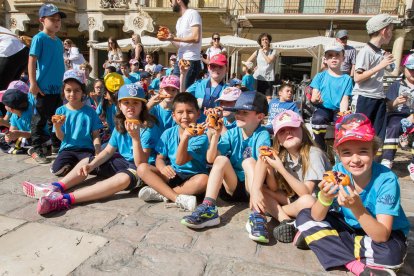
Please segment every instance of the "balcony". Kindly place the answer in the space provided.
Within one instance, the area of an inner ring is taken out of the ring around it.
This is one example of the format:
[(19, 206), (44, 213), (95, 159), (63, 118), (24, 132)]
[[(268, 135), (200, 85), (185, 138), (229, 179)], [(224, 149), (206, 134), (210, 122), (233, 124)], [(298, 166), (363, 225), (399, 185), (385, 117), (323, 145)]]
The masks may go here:
[(405, 5), (397, 0), (232, 0), (240, 15), (252, 13), (275, 14), (331, 14), (354, 15), (373, 15), (381, 13), (387, 13), (393, 15), (398, 15), (400, 5)]

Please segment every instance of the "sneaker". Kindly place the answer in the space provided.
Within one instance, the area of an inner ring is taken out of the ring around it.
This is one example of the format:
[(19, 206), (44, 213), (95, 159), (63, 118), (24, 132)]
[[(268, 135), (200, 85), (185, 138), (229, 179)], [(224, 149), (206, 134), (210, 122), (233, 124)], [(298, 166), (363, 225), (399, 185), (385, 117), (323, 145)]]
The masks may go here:
[(305, 238), (300, 231), (297, 231), (297, 232), (293, 240), (293, 244), (299, 249), (304, 250), (308, 250), (310, 249), (307, 243), (306, 242)]
[(30, 156), (39, 164), (46, 164), (50, 162), (43, 153), (40, 153), (36, 152), (32, 147), (30, 150), (29, 148), (29, 152), (31, 149), (31, 152)]
[(51, 149), (51, 154), (54, 155), (58, 154), (60, 148), (58, 147), (56, 147), (52, 146)]
[(414, 181), (414, 164), (412, 163), (410, 163), (407, 167), (408, 170), (410, 174), (410, 178)]
[(249, 216), (249, 218), (246, 224), (246, 229), (249, 234), (249, 238), (255, 241), (263, 243), (269, 243), (269, 237), (267, 229), (267, 220), (265, 216), (259, 213), (254, 211)]
[(395, 276), (396, 274), (393, 270), (386, 268), (380, 267), (376, 267), (367, 265), (364, 269), (360, 276), (387, 276), (391, 275)]
[(195, 210), (196, 208), (196, 197), (191, 195), (185, 195), (182, 194), (178, 195), (175, 202), (175, 206), (185, 210), (191, 211), (191, 212)]
[(49, 183), (47, 184), (36, 184), (26, 181), (22, 183), (22, 185), (23, 191), (26, 196), (37, 199), (48, 195), (53, 192), (57, 192), (60, 193), (60, 189), (57, 187)]
[(63, 196), (61, 193), (53, 192), (49, 194), (49, 195), (41, 197), (38, 202), (37, 209), (38, 214), (43, 215), (41, 214), (46, 214), (51, 212), (54, 211), (66, 210), (70, 208), (70, 205), (67, 199), (63, 198)]
[(289, 243), (293, 242), (295, 235), (297, 231), (294, 225), (294, 220), (292, 219), (288, 219), (290, 220), (283, 220), (278, 226), (274, 228), (273, 233), (275, 239), (281, 242), (285, 243)]
[(386, 167), (390, 169), (392, 168), (393, 164), (393, 162), (387, 159), (382, 159), (381, 164)]
[(166, 198), (150, 187), (149, 186), (145, 186), (139, 191), (138, 196), (138, 197), (146, 202), (159, 202), (166, 201)]
[(220, 222), (220, 218), (218, 214), (218, 210), (216, 206), (209, 206), (205, 204), (200, 204), (192, 214), (188, 216), (183, 217), (182, 221), (181, 219), (181, 224), (191, 228), (200, 229), (202, 228), (214, 226), (219, 224)]

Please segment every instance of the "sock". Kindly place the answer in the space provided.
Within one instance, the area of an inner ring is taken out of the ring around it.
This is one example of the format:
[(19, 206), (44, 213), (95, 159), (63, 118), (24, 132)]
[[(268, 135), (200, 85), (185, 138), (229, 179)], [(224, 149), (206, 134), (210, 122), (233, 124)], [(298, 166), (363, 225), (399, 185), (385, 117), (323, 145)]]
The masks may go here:
[(364, 264), (358, 260), (355, 260), (350, 262), (346, 264), (345, 265), (345, 266), (349, 271), (358, 276), (363, 272), (365, 268), (365, 264)]
[(63, 193), (66, 189), (65, 184), (63, 182), (59, 181), (60, 182), (52, 182), (51, 184), (54, 186), (58, 187), (61, 192)]
[(208, 206), (215, 206), (216, 204), (216, 200), (212, 198), (208, 197), (205, 197), (202, 203), (203, 204), (207, 205)]
[(68, 200), (69, 204), (71, 204), (71, 205), (75, 203), (75, 198), (73, 194), (74, 193), (69, 193), (67, 194), (63, 194), (63, 198)]

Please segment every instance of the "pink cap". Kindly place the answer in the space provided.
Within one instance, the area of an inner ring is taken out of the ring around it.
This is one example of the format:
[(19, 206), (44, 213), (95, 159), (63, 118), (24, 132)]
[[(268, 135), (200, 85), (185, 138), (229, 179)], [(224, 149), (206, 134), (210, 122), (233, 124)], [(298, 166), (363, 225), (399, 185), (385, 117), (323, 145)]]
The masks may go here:
[(130, 63), (131, 65), (139, 63), (140, 62), (136, 59), (130, 59), (129, 61), (129, 65)]
[(222, 91), (221, 96), (215, 101), (235, 101), (238, 99), (242, 92), (239, 88), (235, 87), (228, 87)]
[(10, 82), (6, 90), (4, 90), (0, 91), (0, 103), (2, 100), (3, 94), (9, 89), (16, 89), (23, 92), (27, 94), (29, 93), (29, 86), (24, 82), (19, 80), (15, 80), (15, 81)]
[(347, 141), (360, 141), (369, 142), (373, 140), (375, 136), (375, 131), (372, 125), (370, 120), (362, 113), (354, 113), (339, 118), (335, 125), (335, 138), (334, 147), (337, 147), (341, 144)]
[(175, 60), (178, 58), (177, 57), (176, 55), (171, 55), (169, 59), (172, 60), (176, 59)]
[(175, 88), (179, 90), (180, 88), (180, 82), (179, 77), (174, 75), (172, 75), (164, 77), (160, 85), (160, 88), (171, 87)]
[(287, 110), (278, 114), (272, 121), (272, 124), (275, 137), (277, 133), (280, 129), (281, 129), (285, 127), (299, 127), (303, 122), (303, 120), (301, 116), (295, 112), (291, 110)]
[(210, 59), (210, 64), (215, 64), (221, 66), (226, 66), (227, 64), (227, 57), (223, 54), (219, 54), (212, 56)]

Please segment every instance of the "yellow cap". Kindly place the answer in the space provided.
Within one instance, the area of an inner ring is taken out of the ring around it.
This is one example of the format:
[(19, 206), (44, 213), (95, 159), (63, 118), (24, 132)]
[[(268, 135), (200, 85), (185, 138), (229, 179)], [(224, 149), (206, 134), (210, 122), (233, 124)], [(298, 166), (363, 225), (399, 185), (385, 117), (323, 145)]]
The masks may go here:
[(114, 93), (119, 90), (122, 85), (124, 85), (124, 80), (122, 76), (120, 74), (116, 73), (110, 73), (104, 76), (104, 83), (106, 88), (109, 92)]

